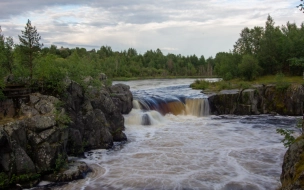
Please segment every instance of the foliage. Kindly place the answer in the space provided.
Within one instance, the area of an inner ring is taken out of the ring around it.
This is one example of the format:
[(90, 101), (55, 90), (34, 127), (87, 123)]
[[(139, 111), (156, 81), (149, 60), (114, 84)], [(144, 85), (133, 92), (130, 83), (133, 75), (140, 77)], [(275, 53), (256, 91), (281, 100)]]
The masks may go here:
[(11, 74), (12, 74), (13, 69), (14, 65), (13, 60), (14, 62), (13, 55), (13, 48), (14, 44), (13, 39), (12, 37), (7, 37), (5, 38), (1, 33), (2, 31), (0, 26), (0, 64), (1, 68), (7, 71)]
[(33, 66), (34, 68), (33, 61), (35, 57), (36, 57), (38, 52), (41, 48), (44, 45), (39, 42), (41, 39), (40, 35), (37, 32), (37, 30), (35, 26), (32, 26), (31, 22), (29, 19), (25, 27), (25, 30), (23, 31), (21, 36), (19, 34), (19, 37), (21, 52), (24, 56), (22, 62), (29, 67), (30, 71), (30, 81), (33, 77)]
[[(273, 75), (280, 72), (290, 76), (301, 76), (303, 71), (304, 24), (298, 26), (294, 23), (288, 23), (282, 26), (275, 26), (275, 22), (269, 14), (264, 27), (258, 26), (251, 28), (246, 27), (241, 31), (240, 36), (231, 52), (218, 52), (215, 57), (210, 57), (206, 59), (203, 55), (199, 56), (195, 55), (184, 56), (170, 53), (166, 55), (159, 49), (153, 50), (149, 50), (140, 55), (135, 48), (130, 48), (121, 52), (113, 51), (110, 46), (102, 46), (97, 50), (94, 49), (89, 51), (84, 48), (79, 47), (73, 48), (58, 47), (54, 45), (42, 49), (41, 38), (36, 29), (28, 19), (25, 29), (19, 37), (20, 44), (13, 46), (13, 42), (10, 37), (4, 37), (0, 32), (0, 58), (1, 66), (0, 77), (5, 76), (12, 73), (16, 82), (29, 83), (38, 90), (44, 93), (55, 95), (59, 95), (65, 88), (64, 80), (68, 78), (75, 81), (83, 86), (92, 85), (90, 86), (110, 85), (113, 78), (127, 79), (132, 78), (158, 78), (214, 76), (214, 73), (228, 82), (237, 78), (242, 78), (246, 80), (253, 80), (259, 76), (268, 75)], [(223, 82), (217, 85), (217, 89), (235, 87), (235, 86)], [(100, 82), (98, 77), (101, 73), (105, 73), (110, 79)], [(89, 83), (84, 82), (89, 76), (93, 78)], [(29, 41), (29, 35), (35, 40)], [(206, 84), (202, 84), (201, 88), (206, 88)]]
[(246, 80), (250, 81), (256, 78), (260, 74), (262, 69), (261, 68), (258, 64), (258, 60), (253, 57), (252, 55), (246, 54), (247, 55), (243, 55), (242, 61), (238, 66), (239, 72), (242, 77)]
[(66, 128), (68, 124), (70, 124), (72, 121), (68, 114), (66, 113), (62, 107), (64, 106), (64, 103), (62, 101), (58, 101), (55, 105), (56, 110), (55, 111), (55, 119), (59, 127), (62, 129)]
[(63, 168), (67, 167), (67, 162), (65, 158), (62, 154), (58, 154), (58, 156), (55, 162), (55, 165), (54, 172), (58, 172)]
[(260, 43), (262, 39), (264, 33), (264, 29), (265, 28), (256, 26), (252, 29), (248, 29), (250, 28), (246, 27), (242, 30), (240, 34), (240, 38), (237, 41), (234, 46), (233, 52), (236, 53), (243, 55), (245, 54), (256, 55), (260, 50)]
[[(278, 133), (285, 137), (284, 138), (281, 142), (283, 143), (286, 148), (290, 147), (290, 146), (294, 141), (295, 143), (296, 138), (293, 135), (294, 131), (293, 130), (283, 129), (280, 128), (276, 130), (277, 132)], [(299, 129), (301, 129), (303, 124), (303, 119), (299, 119), (296, 126)]]
[(242, 81), (238, 83), (237, 84), (237, 88), (240, 89), (249, 89), (251, 86), (252, 85), (248, 82), (244, 82)]
[(276, 82), (276, 89), (279, 90), (286, 90), (290, 85), (290, 83), (286, 81), (284, 74), (280, 73), (279, 73), (275, 76)]
[(57, 95), (55, 94), (61, 94), (65, 89), (64, 79), (66, 78), (67, 68), (66, 69), (64, 63), (58, 60), (57, 57), (51, 54), (47, 54), (49, 55), (43, 56), (39, 55), (35, 61), (35, 66), (33, 78), (36, 83), (33, 84), (37, 87), (38, 87), (41, 92), (46, 92), (49, 94)]
[(215, 59), (215, 73), (222, 77), (225, 80), (230, 80), (237, 77), (238, 75), (238, 63), (240, 62), (241, 58), (242, 57), (238, 54), (232, 53), (219, 52), (221, 53), (217, 53)]
[(201, 89), (203, 90), (208, 89), (208, 88), (210, 84), (210, 82), (205, 80), (197, 80), (199, 79), (195, 80), (195, 82), (190, 85), (191, 88), (196, 89)]
[[(304, 4), (302, 3), (298, 6), (296, 7), (299, 8), (300, 11), (303, 11), (304, 14)], [(304, 0), (299, 0), (302, 2)]]
[(12, 174), (14, 175), (10, 176), (6, 174), (3, 172), (1, 172), (0, 175), (0, 189), (4, 189), (8, 188), (12, 185), (14, 185), (18, 183), (28, 182), (30, 181), (39, 179), (41, 175), (37, 173), (24, 174), (18, 175)]
[(293, 131), (292, 130), (284, 129), (279, 129), (275, 130), (278, 131), (276, 132), (284, 136), (284, 138), (281, 142), (283, 143), (286, 148), (287, 148), (295, 141), (295, 137), (292, 135)]

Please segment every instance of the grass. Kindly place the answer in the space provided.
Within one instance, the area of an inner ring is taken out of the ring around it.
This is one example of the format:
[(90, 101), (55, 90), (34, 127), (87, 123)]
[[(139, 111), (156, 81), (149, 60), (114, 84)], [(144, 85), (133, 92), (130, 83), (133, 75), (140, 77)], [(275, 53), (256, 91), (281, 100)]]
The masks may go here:
[(238, 89), (245, 89), (252, 88), (254, 84), (255, 85), (262, 85), (262, 84), (266, 85), (271, 84), (275, 84), (279, 87), (287, 87), (291, 84), (299, 84), (304, 85), (304, 80), (302, 76), (290, 76), (292, 77), (287, 76), (287, 77), (280, 75), (268, 75), (270, 76), (266, 76), (260, 77), (253, 81), (244, 81), (240, 79), (235, 79), (227, 81), (221, 80), (223, 81), (215, 82), (210, 82), (202, 80), (197, 80), (193, 83), (190, 86), (194, 89), (198, 89), (211, 91), (216, 92), (221, 90)]

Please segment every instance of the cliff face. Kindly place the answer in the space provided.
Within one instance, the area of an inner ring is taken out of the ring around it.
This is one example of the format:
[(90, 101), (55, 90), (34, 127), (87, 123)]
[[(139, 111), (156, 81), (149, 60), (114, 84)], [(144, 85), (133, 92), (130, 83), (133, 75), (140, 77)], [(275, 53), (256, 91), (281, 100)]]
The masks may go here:
[(212, 114), (235, 114), (239, 115), (258, 114), (264, 114), (277, 113), (283, 115), (302, 115), (303, 111), (304, 93), (304, 87), (301, 85), (291, 85), (288, 89), (282, 90), (277, 89), (275, 85), (270, 85), (264, 86), (260, 85), (255, 87), (254, 89), (238, 90), (224, 90), (217, 94), (210, 95), (208, 99), (209, 99), (210, 108)]
[(69, 116), (72, 120), (72, 122), (69, 126), (68, 154), (78, 155), (83, 154), (84, 150), (102, 148), (111, 148), (113, 144), (113, 141), (124, 141), (128, 139), (123, 132), (124, 128), (124, 118), (121, 113), (128, 113), (131, 111), (133, 98), (128, 86), (121, 84), (114, 85), (108, 89), (106, 87), (98, 88), (88, 88), (85, 93), (82, 88), (78, 84), (71, 82), (67, 90), (67, 96), (63, 99), (66, 103), (65, 107)]
[(64, 97), (60, 100), (54, 97), (38, 94), (40, 93), (31, 94), (29, 102), (21, 104), (19, 112), (19, 119), (11, 119), (6, 122), (2, 121), (0, 125), (0, 188), (5, 187), (14, 177), (16, 183), (20, 183), (54, 171), (62, 164), (66, 161), (68, 154), (77, 155), (83, 155), (84, 150), (103, 148), (111, 148), (114, 141), (123, 141), (128, 140), (123, 132), (124, 128), (124, 119), (122, 113), (127, 113), (131, 111), (133, 98), (128, 86), (119, 84), (109, 88), (105, 87), (97, 88), (89, 87), (85, 90), (78, 84), (70, 81)]
[(13, 176), (22, 182), (26, 178), (31, 178), (31, 176), (36, 176), (37, 173), (41, 174), (52, 170), (56, 164), (56, 160), (61, 156), (65, 158), (66, 156), (66, 146), (68, 135), (68, 131), (58, 119), (65, 110), (60, 110), (56, 111), (56, 105), (59, 101), (56, 97), (42, 95), (37, 93), (37, 94), (30, 94), (30, 101), (26, 104), (22, 104), (20, 110), (22, 117), (17, 120), (13, 120), (5, 124), (0, 125), (0, 156), (1, 160), (0, 167), (0, 173), (7, 176), (1, 176), (3, 181), (5, 178), (12, 179)]

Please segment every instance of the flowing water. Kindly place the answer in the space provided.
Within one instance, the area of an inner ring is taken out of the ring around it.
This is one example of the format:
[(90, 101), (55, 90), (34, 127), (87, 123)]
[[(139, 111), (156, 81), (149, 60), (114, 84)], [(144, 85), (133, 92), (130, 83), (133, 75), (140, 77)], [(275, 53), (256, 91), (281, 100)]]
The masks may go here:
[(85, 153), (87, 158), (83, 160), (89, 164), (93, 170), (85, 179), (72, 182), (64, 186), (58, 187), (56, 189), (136, 189), (216, 189), (220, 190), (261, 189), (277, 189), (280, 185), (280, 176), (283, 157), (286, 150), (281, 142), (282, 136), (276, 133), (276, 128), (287, 128), (294, 129), (297, 117), (289, 117), (265, 115), (253, 116), (241, 116), (227, 115), (219, 116), (209, 115), (208, 97), (199, 91), (190, 89), (189, 85), (194, 79), (173, 79), (171, 80), (147, 80), (122, 82), (131, 86), (131, 90), (134, 96), (134, 107), (131, 113), (125, 116), (126, 134), (128, 138), (128, 142), (124, 144), (118, 144), (113, 150), (96, 150)]

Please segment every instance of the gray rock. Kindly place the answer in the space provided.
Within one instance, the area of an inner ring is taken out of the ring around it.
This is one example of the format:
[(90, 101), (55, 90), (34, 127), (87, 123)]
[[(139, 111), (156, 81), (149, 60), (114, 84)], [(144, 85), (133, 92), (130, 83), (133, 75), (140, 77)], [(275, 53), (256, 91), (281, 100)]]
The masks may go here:
[(132, 110), (133, 106), (132, 101), (133, 103), (133, 96), (131, 92), (130, 93), (130, 88), (128, 85), (122, 84), (116, 84), (110, 87), (111, 96), (116, 106), (120, 111), (123, 114), (127, 114)]
[(292, 84), (289, 88), (284, 90), (276, 89), (276, 85), (260, 85), (256, 86), (256, 89), (247, 89), (242, 91), (236, 90), (225, 90), (220, 92), (220, 93), (209, 95), (209, 102), (211, 106), (211, 114), (236, 114), (240, 115), (257, 114), (268, 114), (277, 113), (281, 115), (302, 115), (303, 111), (304, 93), (304, 88), (302, 85), (298, 85)]
[(74, 162), (69, 162), (68, 165), (67, 169), (61, 172), (55, 174), (51, 174), (45, 177), (44, 179), (49, 181), (58, 182), (66, 182), (85, 178), (85, 177), (89, 171), (90, 172), (91, 170), (87, 165), (86, 163), (78, 161), (72, 161)]
[(280, 188), (284, 190), (297, 189), (304, 189), (304, 183), (303, 185), (304, 175), (304, 160), (303, 156), (304, 150), (304, 141), (303, 136), (301, 136), (291, 145), (285, 154), (283, 163), (282, 168), (281, 178), (282, 188)]
[(26, 120), (25, 122), (27, 126), (30, 130), (39, 132), (47, 129), (51, 128), (56, 125), (56, 123), (55, 116), (53, 115), (47, 116), (37, 115), (32, 117), (31, 117), (27, 119)]
[(15, 153), (14, 159), (15, 157), (16, 172), (17, 174), (34, 173), (36, 172), (34, 163), (33, 162), (29, 156), (27, 154), (19, 145), (15, 145), (14, 150), (14, 155)]
[(32, 94), (28, 97), (30, 97), (30, 103), (33, 105), (37, 103), (40, 99), (39, 96), (41, 95), (38, 93), (34, 93), (36, 94)]
[(22, 121), (14, 121), (16, 122), (12, 122), (5, 125), (3, 129), (7, 135), (11, 145), (13, 143), (11, 142), (16, 142), (18, 144), (24, 149), (26, 148), (27, 142), (26, 128), (24, 122)]
[(41, 113), (42, 114), (53, 113), (51, 112), (55, 111), (55, 109), (54, 105), (50, 102), (46, 100), (41, 100), (35, 104), (35, 109)]
[(38, 115), (39, 113), (37, 110), (32, 107), (25, 104), (22, 104), (21, 107), (20, 112), (21, 110), (21, 113), (27, 117), (30, 117)]

